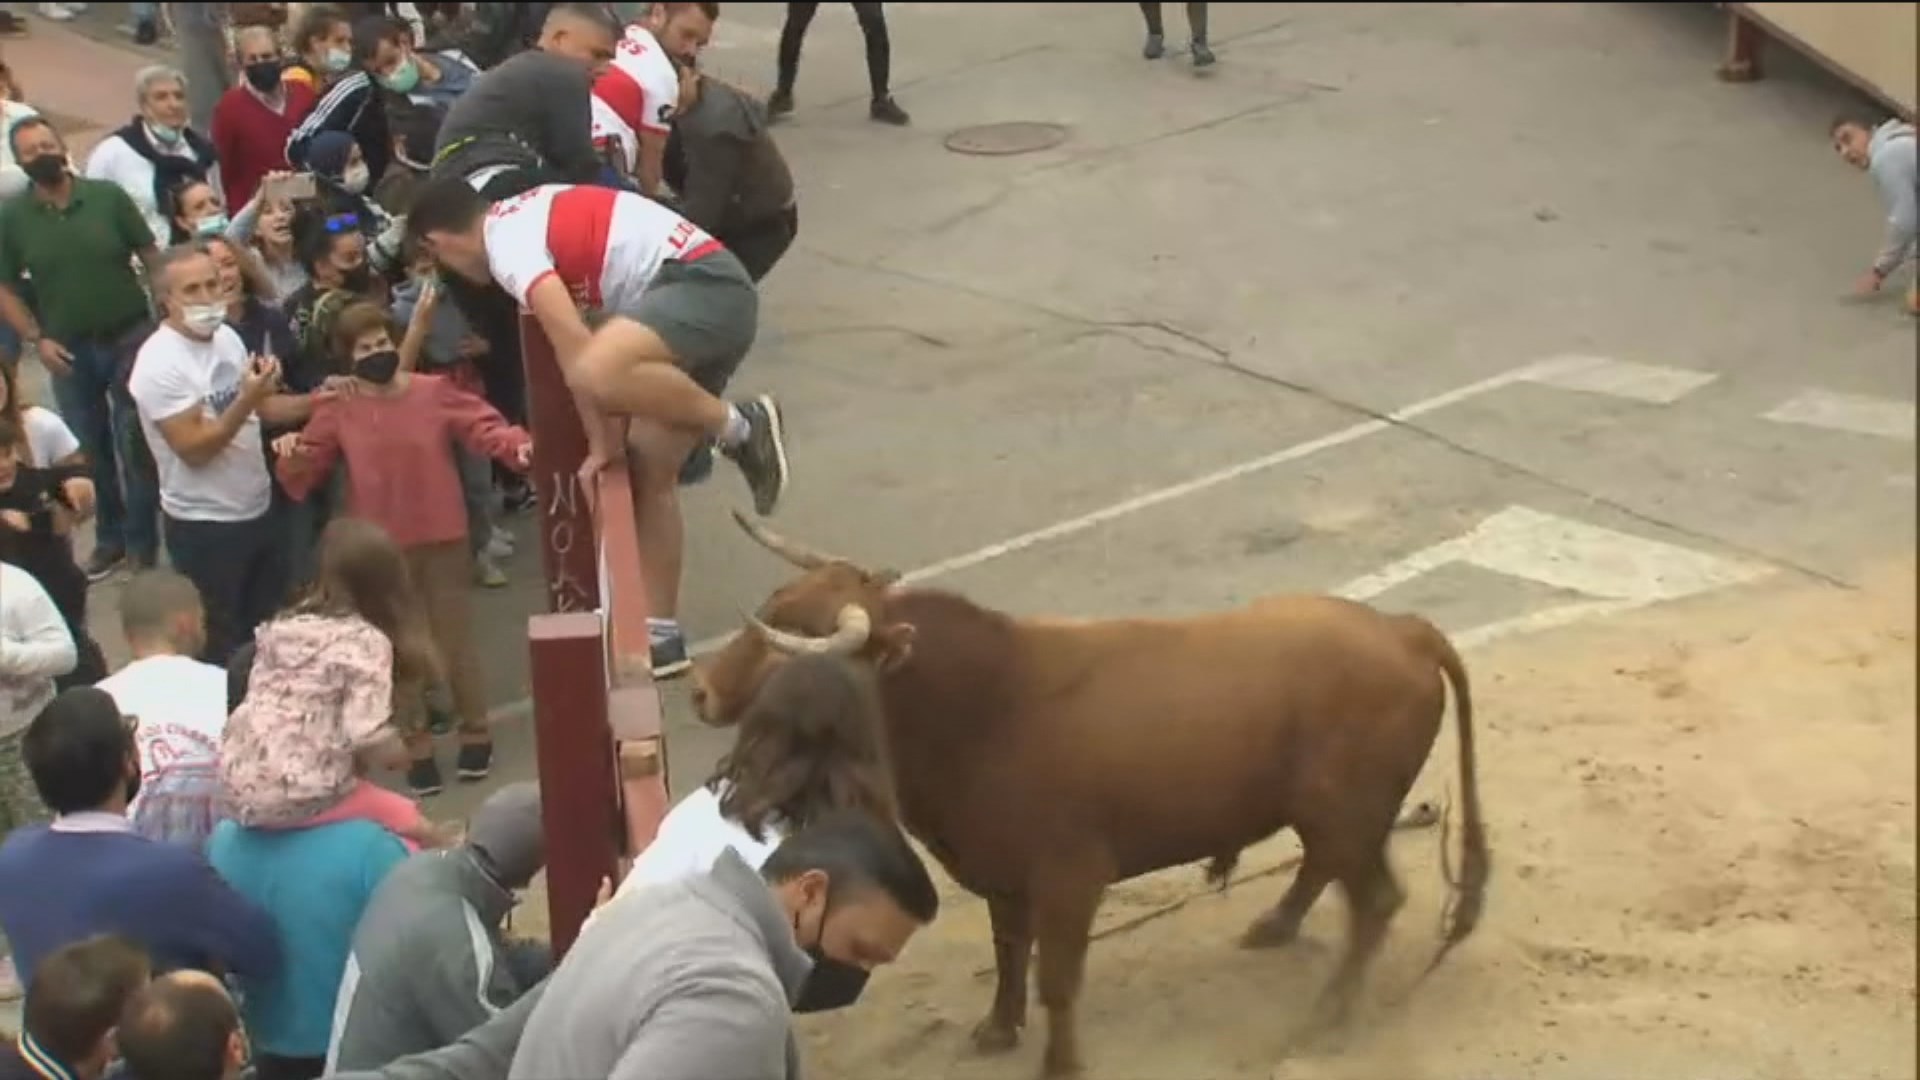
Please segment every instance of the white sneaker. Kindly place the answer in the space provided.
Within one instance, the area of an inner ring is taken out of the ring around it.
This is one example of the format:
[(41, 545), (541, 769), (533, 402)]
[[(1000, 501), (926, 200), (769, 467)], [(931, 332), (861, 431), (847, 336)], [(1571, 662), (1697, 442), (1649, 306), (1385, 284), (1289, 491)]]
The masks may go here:
[(496, 526), (492, 531), (485, 552), (490, 559), (503, 560), (510, 559), (516, 551), (516, 544), (512, 535), (507, 531)]
[(61, 22), (73, 20), (75, 13), (65, 5), (58, 3), (42, 3), (37, 6), (40, 16), (51, 21)]
[(17, 969), (12, 955), (0, 956), (0, 1002), (9, 1002), (16, 1001), (24, 997), (24, 989), (19, 979)]

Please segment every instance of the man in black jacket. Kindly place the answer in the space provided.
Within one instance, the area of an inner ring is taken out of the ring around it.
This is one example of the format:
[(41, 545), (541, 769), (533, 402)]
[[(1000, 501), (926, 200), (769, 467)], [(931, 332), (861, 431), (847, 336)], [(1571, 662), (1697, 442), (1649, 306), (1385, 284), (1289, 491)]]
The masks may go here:
[(689, 69), (682, 69), (679, 104), (667, 155), (667, 180), (681, 196), (679, 212), (720, 240), (741, 261), (756, 284), (770, 271), (794, 240), (797, 232), (797, 208), (792, 175), (771, 134), (766, 106), (742, 90)]

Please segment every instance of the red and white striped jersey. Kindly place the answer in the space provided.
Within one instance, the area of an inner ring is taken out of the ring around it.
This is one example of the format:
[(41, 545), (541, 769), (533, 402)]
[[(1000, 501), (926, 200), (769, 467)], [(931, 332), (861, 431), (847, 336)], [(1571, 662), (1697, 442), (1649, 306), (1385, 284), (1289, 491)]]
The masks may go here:
[(593, 90), (593, 137), (597, 145), (619, 143), (631, 173), (641, 131), (667, 135), (677, 101), (680, 80), (674, 65), (649, 30), (636, 24), (628, 27), (606, 72), (596, 80)]
[(483, 223), (483, 236), (492, 277), (525, 308), (532, 289), (548, 276), (557, 275), (579, 307), (631, 315), (662, 263), (671, 258), (689, 263), (723, 248), (717, 240), (673, 211), (639, 194), (600, 186), (545, 185), (494, 205)]

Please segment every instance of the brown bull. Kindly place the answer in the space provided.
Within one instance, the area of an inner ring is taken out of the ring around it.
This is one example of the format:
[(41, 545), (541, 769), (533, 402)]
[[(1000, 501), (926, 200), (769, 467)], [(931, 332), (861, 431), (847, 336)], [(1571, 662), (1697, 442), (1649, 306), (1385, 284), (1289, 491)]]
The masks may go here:
[(1277, 597), (1234, 612), (1177, 620), (1060, 621), (1009, 617), (947, 592), (895, 587), (896, 574), (871, 572), (795, 545), (736, 515), (754, 539), (807, 572), (769, 597), (752, 625), (696, 671), (695, 705), (709, 724), (731, 725), (784, 652), (834, 651), (864, 658), (880, 671), (888, 738), (903, 822), (963, 887), (989, 903), (998, 976), (994, 1005), (973, 1036), (982, 1051), (1012, 1047), (1026, 1019), (1028, 957), (1038, 941), (1040, 998), (1050, 1017), (1045, 1071), (1061, 1075), (1079, 1067), (1074, 1014), (1092, 922), (1107, 885), (1174, 865), (1212, 859), (1210, 875), (1223, 881), (1240, 850), (1291, 827), (1304, 847), (1302, 864), (1288, 892), (1245, 933), (1248, 947), (1293, 942), (1306, 912), (1329, 882), (1339, 881), (1351, 907), (1349, 946), (1322, 999), (1327, 1023), (1341, 1022), (1403, 896), (1385, 857), (1390, 829), (1435, 740), (1445, 707), (1443, 672), (1456, 700), (1464, 855), (1446, 939), (1435, 959), (1474, 929), (1490, 865), (1478, 801), (1468, 681), (1456, 651), (1429, 622), (1325, 597)]

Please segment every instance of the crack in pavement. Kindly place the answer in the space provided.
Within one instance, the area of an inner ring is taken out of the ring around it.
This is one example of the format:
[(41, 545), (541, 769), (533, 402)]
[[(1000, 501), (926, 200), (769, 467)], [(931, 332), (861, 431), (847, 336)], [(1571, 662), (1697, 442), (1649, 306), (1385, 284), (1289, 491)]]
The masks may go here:
[[(1623, 501), (1471, 445), (1416, 422), (1405, 420), (1315, 386), (1235, 363), (1230, 350), (1161, 320), (1140, 318), (1097, 319), (1022, 298), (1009, 297), (980, 288), (878, 264), (847, 259), (808, 247), (806, 251), (828, 262), (851, 269), (880, 274), (1033, 312), (1095, 332), (1118, 332), (1141, 347), (1175, 357), (1187, 363), (1202, 363), (1243, 377), (1267, 386), (1305, 396), (1332, 408), (1414, 434), (1455, 453), (1607, 509), (1629, 519), (1765, 563), (1836, 588), (1857, 592), (1859, 584), (1792, 558), (1675, 521), (1641, 509)], [(1205, 350), (1213, 358), (1207, 359), (1138, 338), (1137, 330), (1155, 330)]]

